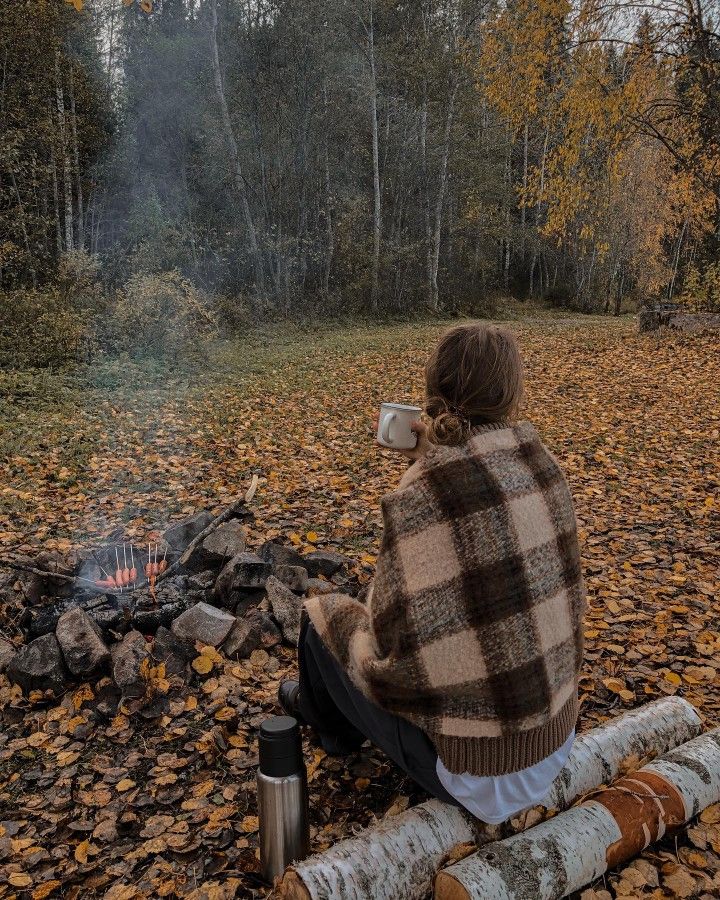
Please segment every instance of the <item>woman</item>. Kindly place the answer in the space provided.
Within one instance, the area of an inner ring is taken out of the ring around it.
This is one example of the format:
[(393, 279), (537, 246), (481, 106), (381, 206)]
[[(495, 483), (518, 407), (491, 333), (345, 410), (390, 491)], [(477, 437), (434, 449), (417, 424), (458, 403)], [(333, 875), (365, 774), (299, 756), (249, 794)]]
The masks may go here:
[(426, 423), (416, 422), (417, 448), (406, 453), (413, 461), (396, 490), (382, 499), (384, 531), (373, 587), (365, 604), (339, 594), (307, 600), (299, 647), (300, 681), (282, 684), (279, 701), (288, 712), (316, 729), (327, 753), (351, 752), (368, 737), (432, 795), (463, 807), (488, 824), (501, 822), (541, 799), (568, 759), (578, 712), (577, 681), (582, 658), (582, 618), (585, 601), (572, 499), (561, 469), (530, 423), (515, 420), (522, 397), (522, 365), (516, 342), (508, 329), (474, 323), (453, 328), (441, 340), (426, 366)]

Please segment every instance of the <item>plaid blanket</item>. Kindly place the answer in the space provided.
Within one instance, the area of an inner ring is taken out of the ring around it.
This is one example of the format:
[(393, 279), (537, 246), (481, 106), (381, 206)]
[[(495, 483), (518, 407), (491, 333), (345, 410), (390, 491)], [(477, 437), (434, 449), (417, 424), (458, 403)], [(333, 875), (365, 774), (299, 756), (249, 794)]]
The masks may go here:
[(409, 469), (397, 490), (382, 498), (384, 532), (372, 590), (366, 605), (339, 593), (306, 600), (305, 609), (321, 638), (360, 690), (377, 705), (423, 728), (449, 772), (491, 775), (519, 771), (547, 757), (562, 745), (577, 721), (577, 680), (583, 652), (582, 622), (585, 600), (572, 498), (562, 471), (530, 423), (480, 427), (462, 447), (436, 447)]

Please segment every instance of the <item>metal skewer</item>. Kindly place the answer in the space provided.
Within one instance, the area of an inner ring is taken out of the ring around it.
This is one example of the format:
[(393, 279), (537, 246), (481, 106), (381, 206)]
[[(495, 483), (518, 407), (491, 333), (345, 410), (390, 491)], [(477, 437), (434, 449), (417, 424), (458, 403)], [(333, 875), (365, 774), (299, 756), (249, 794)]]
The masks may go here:
[[(117, 571), (120, 571), (118, 549), (116, 545), (115, 551), (116, 555), (116, 559)], [(121, 594), (122, 592), (122, 582), (120, 579), (120, 583), (119, 585)]]
[(110, 577), (107, 571), (104, 569), (96, 555), (94, 550), (91, 550), (91, 554), (95, 560), (100, 570), (105, 576), (106, 578)]

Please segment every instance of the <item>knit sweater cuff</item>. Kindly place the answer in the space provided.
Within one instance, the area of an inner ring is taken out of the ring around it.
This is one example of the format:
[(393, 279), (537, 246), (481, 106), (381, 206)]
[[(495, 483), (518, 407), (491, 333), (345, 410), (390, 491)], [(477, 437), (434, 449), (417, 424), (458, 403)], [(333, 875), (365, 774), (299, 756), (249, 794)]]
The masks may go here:
[(547, 724), (531, 730), (509, 734), (496, 738), (460, 738), (436, 733), (429, 735), (445, 768), (453, 774), (468, 774), (478, 776), (492, 776), (509, 774), (529, 767), (548, 757), (563, 745), (576, 724), (579, 706), (577, 696), (573, 696)]

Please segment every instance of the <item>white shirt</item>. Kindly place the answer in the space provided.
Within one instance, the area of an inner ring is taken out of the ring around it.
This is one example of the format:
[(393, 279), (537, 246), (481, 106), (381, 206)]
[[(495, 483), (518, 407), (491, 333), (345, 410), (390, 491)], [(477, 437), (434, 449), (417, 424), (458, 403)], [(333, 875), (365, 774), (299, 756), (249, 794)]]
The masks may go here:
[(537, 804), (544, 798), (553, 782), (567, 762), (575, 737), (574, 729), (565, 743), (554, 753), (537, 763), (523, 770), (500, 776), (473, 776), (467, 773), (459, 774), (450, 774), (438, 757), (436, 769), (439, 780), (448, 793), (475, 817), (488, 824), (500, 824), (523, 810)]

